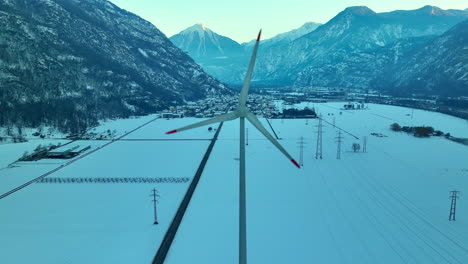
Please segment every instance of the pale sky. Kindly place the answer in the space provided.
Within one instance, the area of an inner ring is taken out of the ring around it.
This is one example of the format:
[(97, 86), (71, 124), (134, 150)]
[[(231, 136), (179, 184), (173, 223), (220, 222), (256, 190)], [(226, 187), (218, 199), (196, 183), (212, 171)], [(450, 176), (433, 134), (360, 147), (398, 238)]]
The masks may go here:
[(446, 9), (468, 9), (468, 0), (392, 0), (388, 1), (378, 0), (285, 0), (281, 1), (273, 0), (241, 0), (231, 1), (209, 0), (161, 0), (157, 1), (145, 0), (109, 0), (120, 7), (136, 14), (152, 23), (168, 37), (178, 33), (184, 29), (197, 23), (202, 23), (208, 28), (219, 34), (235, 40), (240, 43), (252, 40), (256, 37), (259, 29), (263, 29), (262, 39), (273, 37), (277, 34), (289, 31), (302, 25), (306, 22), (314, 22), (325, 23), (347, 7), (352, 6), (366, 6), (376, 12), (386, 12), (396, 10), (410, 10), (420, 8), (426, 5), (431, 5)]

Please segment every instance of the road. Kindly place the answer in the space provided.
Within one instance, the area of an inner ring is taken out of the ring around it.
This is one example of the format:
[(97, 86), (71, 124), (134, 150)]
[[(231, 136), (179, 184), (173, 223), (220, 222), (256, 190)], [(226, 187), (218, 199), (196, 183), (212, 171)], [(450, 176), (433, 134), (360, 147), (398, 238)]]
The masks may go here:
[(221, 122), (214, 136), (211, 141), (203, 158), (187, 191), (165, 235), (153, 260), (152, 264), (163, 264), (170, 249), (173, 241), (178, 230), (181, 222), (184, 216), (194, 192), (198, 184), (206, 164), (214, 146), (217, 140), (223, 124), (223, 122)]

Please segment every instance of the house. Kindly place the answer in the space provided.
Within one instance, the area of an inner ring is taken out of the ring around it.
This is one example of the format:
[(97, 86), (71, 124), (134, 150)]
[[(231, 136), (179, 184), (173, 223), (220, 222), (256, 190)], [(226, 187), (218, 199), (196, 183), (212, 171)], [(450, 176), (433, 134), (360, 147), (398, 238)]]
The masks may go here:
[(161, 114), (161, 118), (165, 118), (170, 119), (168, 118), (173, 118), (174, 114), (170, 112), (164, 112), (162, 113)]

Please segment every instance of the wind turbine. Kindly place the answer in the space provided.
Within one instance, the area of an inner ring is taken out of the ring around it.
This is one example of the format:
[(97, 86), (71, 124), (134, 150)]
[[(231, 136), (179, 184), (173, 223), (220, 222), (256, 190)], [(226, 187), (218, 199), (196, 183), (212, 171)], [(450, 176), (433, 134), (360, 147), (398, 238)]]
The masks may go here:
[(177, 129), (166, 132), (166, 134), (171, 134), (203, 126), (214, 123), (233, 120), (239, 118), (240, 122), (240, 172), (239, 216), (239, 264), (247, 264), (246, 230), (246, 203), (245, 180), (245, 118), (255, 127), (281, 152), (296, 166), (300, 169), (300, 166), (291, 156), (267, 130), (263, 126), (254, 114), (251, 113), (246, 105), (247, 97), (255, 62), (261, 34), (261, 30), (260, 29), (256, 42), (242, 89), (239, 98), (239, 102), (235, 111), (231, 112), (206, 120)]

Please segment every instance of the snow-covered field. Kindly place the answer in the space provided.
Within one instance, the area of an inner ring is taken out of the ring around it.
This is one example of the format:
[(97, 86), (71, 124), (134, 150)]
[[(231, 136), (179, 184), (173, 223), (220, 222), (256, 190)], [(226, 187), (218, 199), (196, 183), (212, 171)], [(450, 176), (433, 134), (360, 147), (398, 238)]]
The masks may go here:
[[(468, 211), (464, 195), (468, 190), (468, 147), (442, 138), (416, 138), (405, 133), (396, 133), (389, 129), (390, 123), (397, 122), (401, 125), (427, 125), (458, 137), (468, 137), (468, 122), (438, 113), (415, 110), (411, 119), (411, 109), (381, 105), (369, 105), (369, 110), (339, 111), (343, 103), (313, 104), (328, 122), (332, 123), (359, 138), (343, 133), (341, 160), (336, 159), (337, 129), (325, 123), (323, 138), (323, 160), (315, 160), (317, 120), (270, 120), (281, 139), (280, 143), (299, 161), (299, 139), (305, 137), (304, 166), (300, 170), (295, 167), (252, 127), (248, 125), (247, 168), (247, 205), (248, 259), (249, 263), (462, 263), (468, 263)], [(0, 200), (0, 263), (150, 263), (167, 228), (187, 188), (189, 183), (133, 184), (33, 184), (5, 198)], [(166, 260), (167, 264), (204, 263), (238, 263), (238, 120), (225, 123)], [(200, 120), (186, 118), (169, 120), (159, 119), (128, 135), (123, 139), (205, 139), (184, 141), (172, 140), (116, 141), (47, 177), (193, 177), (214, 132), (208, 132), (206, 127), (166, 136), (163, 132)], [(0, 194), (57, 166), (40, 162), (0, 170)], [(159, 206), (159, 226), (152, 225), (153, 213), (149, 193), (156, 186), (161, 196)], [(456, 221), (448, 222), (450, 205), (449, 190), (461, 190)], [(152, 118), (105, 125), (105, 130), (129, 131)], [(367, 153), (355, 153), (350, 150), (353, 143), (362, 143), (363, 136), (367, 136)], [(388, 137), (375, 137), (369, 133), (382, 133)]]

